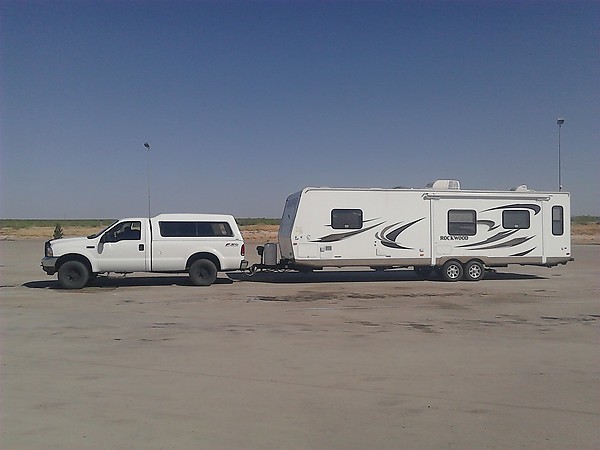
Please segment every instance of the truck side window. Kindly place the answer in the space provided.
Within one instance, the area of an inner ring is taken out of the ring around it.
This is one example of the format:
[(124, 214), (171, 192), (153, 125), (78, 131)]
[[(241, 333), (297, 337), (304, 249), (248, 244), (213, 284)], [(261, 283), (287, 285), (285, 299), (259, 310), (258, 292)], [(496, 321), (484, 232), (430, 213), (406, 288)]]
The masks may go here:
[(523, 210), (505, 210), (502, 214), (502, 225), (504, 229), (526, 229), (530, 228), (530, 216), (529, 211)]
[(472, 236), (476, 235), (477, 230), (476, 217), (476, 212), (473, 210), (448, 210), (448, 235), (455, 235)]
[(556, 236), (561, 236), (564, 232), (564, 211), (562, 206), (553, 206), (552, 211), (552, 234)]
[(125, 240), (141, 240), (141, 222), (137, 221), (133, 221), (131, 222), (123, 222), (119, 224), (108, 232), (106, 242), (117, 242)]
[(363, 225), (363, 211), (359, 209), (335, 209), (331, 211), (331, 227), (334, 229), (361, 229)]

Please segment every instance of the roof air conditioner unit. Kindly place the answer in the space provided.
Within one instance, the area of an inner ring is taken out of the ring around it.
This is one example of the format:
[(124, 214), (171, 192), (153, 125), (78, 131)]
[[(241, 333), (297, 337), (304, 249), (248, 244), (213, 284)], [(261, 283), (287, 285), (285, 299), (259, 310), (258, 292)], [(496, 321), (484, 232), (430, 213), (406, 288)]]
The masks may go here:
[(436, 190), (460, 190), (460, 182), (457, 180), (435, 180), (437, 181), (427, 184), (426, 188), (432, 188)]

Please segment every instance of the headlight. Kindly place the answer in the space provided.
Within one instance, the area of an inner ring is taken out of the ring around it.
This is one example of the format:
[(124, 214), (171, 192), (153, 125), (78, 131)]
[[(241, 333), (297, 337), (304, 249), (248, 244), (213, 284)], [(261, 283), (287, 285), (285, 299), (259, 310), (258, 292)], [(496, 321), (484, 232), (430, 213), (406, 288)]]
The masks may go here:
[(48, 240), (45, 244), (45, 256), (48, 257), (52, 257), (53, 255), (53, 251), (51, 245), (49, 241)]

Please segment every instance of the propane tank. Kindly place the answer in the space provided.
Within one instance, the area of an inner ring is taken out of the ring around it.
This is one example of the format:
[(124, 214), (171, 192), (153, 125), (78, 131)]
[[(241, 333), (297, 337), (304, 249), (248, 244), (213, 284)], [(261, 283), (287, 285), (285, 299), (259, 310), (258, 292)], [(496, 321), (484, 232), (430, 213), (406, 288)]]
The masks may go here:
[(264, 245), (263, 260), (265, 266), (277, 266), (278, 249), (278, 245), (275, 243), (268, 243)]

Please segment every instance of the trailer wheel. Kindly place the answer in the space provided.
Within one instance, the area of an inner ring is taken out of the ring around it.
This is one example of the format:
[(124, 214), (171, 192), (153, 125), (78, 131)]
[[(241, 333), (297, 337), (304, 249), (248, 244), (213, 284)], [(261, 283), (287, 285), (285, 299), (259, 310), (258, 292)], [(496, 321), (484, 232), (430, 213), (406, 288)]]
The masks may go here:
[(84, 287), (88, 281), (90, 274), (86, 266), (82, 262), (75, 260), (70, 260), (61, 265), (58, 271), (58, 281), (60, 286), (65, 289), (80, 289)]
[(463, 270), (462, 266), (459, 261), (450, 260), (445, 263), (442, 267), (441, 273), (444, 280), (447, 281), (457, 281), (461, 279), (463, 274)]
[(485, 273), (485, 269), (483, 265), (480, 261), (475, 260), (471, 260), (465, 265), (464, 270), (464, 276), (466, 280), (471, 281), (478, 281), (482, 279)]
[(189, 272), (189, 276), (191, 281), (194, 285), (201, 286), (208, 286), (215, 282), (217, 275), (217, 269), (214, 263), (208, 260), (204, 259), (197, 259), (190, 267)]

